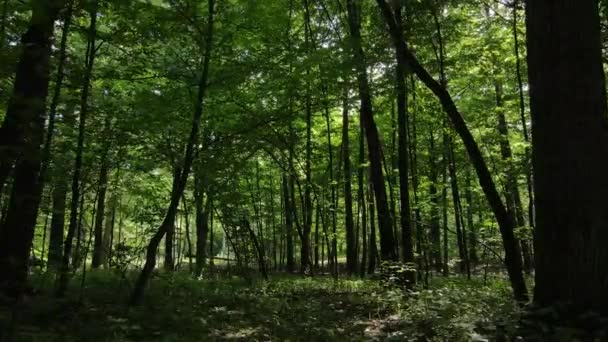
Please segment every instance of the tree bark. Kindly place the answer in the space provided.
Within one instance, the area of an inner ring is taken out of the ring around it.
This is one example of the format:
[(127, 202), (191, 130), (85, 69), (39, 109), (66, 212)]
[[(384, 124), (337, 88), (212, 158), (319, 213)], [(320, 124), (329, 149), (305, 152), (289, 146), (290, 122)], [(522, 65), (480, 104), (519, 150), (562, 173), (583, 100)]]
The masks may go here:
[[(400, 202), (401, 220), (401, 239), (403, 244), (401, 258), (404, 263), (414, 263), (413, 231), (411, 220), (411, 213), (409, 193), (409, 177), (408, 126), (408, 105), (406, 81), (406, 72), (408, 68), (407, 61), (404, 59), (402, 54), (396, 54), (397, 63), (396, 70), (396, 88), (397, 102), (398, 124), (398, 154)], [(396, 23), (399, 30), (403, 32), (402, 7), (401, 2), (395, 0), (394, 5), (394, 10)], [(409, 280), (415, 280), (415, 277)]]
[[(525, 229), (526, 224), (524, 215), (522, 202), (518, 185), (515, 167), (513, 164), (513, 155), (508, 135), (509, 134), (508, 127), (504, 110), (503, 97), (503, 85), (498, 79), (494, 79), (494, 83), (496, 102), (497, 127), (499, 135), (501, 156), (506, 166), (506, 203), (508, 213), (512, 216), (512, 220), (516, 223), (516, 227), (520, 229)], [(532, 266), (532, 262), (527, 245), (527, 241), (519, 239), (520, 246), (521, 246), (524, 271), (530, 273)]]
[(286, 270), (290, 273), (294, 272), (295, 268), (294, 252), (293, 239), (293, 214), (290, 191), (289, 180), (292, 176), (285, 175), (283, 178), (283, 188), (285, 207), (285, 215), (286, 253)]
[(367, 233), (367, 209), (365, 195), (366, 195), (365, 188), (367, 183), (365, 179), (365, 151), (364, 130), (361, 125), (359, 136), (358, 175), (358, 194), (361, 210), (361, 219), (362, 257), (360, 271), (360, 277), (364, 277), (366, 269), (368, 252)]
[[(13, 92), (0, 133), (0, 169), (10, 168), (19, 156), (8, 210), (0, 232), (0, 288), (19, 296), (26, 285), (28, 269), (28, 262), (36, 220), (36, 212), (40, 202), (40, 196), (38, 192), (38, 181), (41, 164), (41, 153), (40, 149), (44, 134), (45, 104), (48, 91), (50, 66), (49, 65), (54, 24), (65, 1), (60, 0), (48, 1), (39, 0), (34, 2), (34, 8), (29, 26), (22, 38), (22, 49), (17, 68)], [(0, 184), (5, 184), (6, 178), (0, 180)], [(9, 175), (2, 173), (2, 178)]]
[[(522, 134), (525, 142), (529, 144), (530, 141), (525, 114), (525, 105), (523, 79), (521, 69), (520, 47), (518, 31), (518, 20), (519, 0), (514, 0), (513, 5), (513, 26), (512, 30), (514, 41), (514, 51), (516, 63), (516, 71), (518, 88), (520, 120), (522, 125)], [(531, 164), (531, 154), (530, 147), (526, 145), (525, 152), (525, 169), (527, 185), (527, 190), (529, 199), (528, 206), (528, 219), (531, 229), (533, 230), (535, 226), (534, 191), (533, 190), (533, 178)]]
[[(312, 156), (312, 109), (310, 85), (310, 81), (307, 81), (306, 86), (305, 112), (306, 118), (306, 150), (305, 173), (306, 180), (303, 206), (304, 208), (303, 229), (301, 243), (301, 273), (304, 274), (307, 270), (312, 272), (311, 251), (311, 243), (310, 238), (312, 226), (312, 219), (313, 209), (311, 196), (312, 180), (311, 162)], [(313, 38), (311, 26), (308, 0), (304, 0), (305, 12), (304, 10), (305, 32), (305, 44), (307, 52), (313, 51), (311, 42)], [(310, 80), (310, 67), (306, 71), (307, 80)]]
[(460, 272), (464, 274), (467, 270), (468, 257), (465, 246), (465, 237), (463, 232), (462, 215), (459, 204), (460, 200), (460, 195), (456, 170), (456, 164), (454, 156), (453, 145), (451, 139), (448, 134), (444, 134), (445, 153), (448, 158), (447, 162), (448, 168), (451, 191), (453, 203), (454, 215), (454, 220), (456, 228), (457, 241), (459, 260), (460, 258), (459, 265)]
[(208, 223), (209, 221), (209, 215), (212, 209), (211, 200), (208, 194), (207, 201), (205, 204), (204, 192), (207, 187), (206, 181), (203, 175), (200, 174), (201, 170), (196, 170), (199, 171), (195, 175), (195, 188), (194, 193), (196, 217), (196, 239), (195, 276), (200, 277), (204, 268), (207, 251), (207, 243), (209, 231)]
[(429, 195), (431, 203), (430, 213), (431, 219), (430, 235), (431, 245), (431, 256), (436, 272), (442, 272), (444, 263), (442, 258), (441, 245), (441, 233), (439, 207), (440, 207), (439, 200), (439, 196), (437, 188), (438, 180), (438, 169), (435, 145), (435, 139), (432, 129), (429, 132), (429, 178), (430, 182), (429, 187)]
[(468, 167), (465, 174), (465, 191), (466, 211), (468, 230), (468, 236), (466, 237), (468, 240), (468, 256), (470, 264), (474, 267), (479, 261), (477, 250), (477, 228), (474, 223), (473, 197), (472, 192), (471, 177), (470, 172)]
[(367, 273), (371, 275), (375, 273), (377, 256), (378, 254), (376, 236), (376, 220), (375, 216), (376, 212), (373, 193), (373, 185), (370, 179), (368, 183), (368, 193), (369, 215), (370, 228), (369, 237), (368, 258)]
[(345, 85), (343, 96), (342, 127), (342, 138), (344, 178), (344, 195), (345, 217), (347, 269), (348, 275), (354, 275), (357, 271), (357, 260), (356, 241), (357, 237), (354, 230), (352, 189), (351, 178), (351, 165), (350, 158), (349, 135), (349, 119), (348, 96), (348, 89)]
[(608, 314), (608, 250), (605, 243), (608, 239), (608, 211), (606, 197), (608, 185), (608, 123), (605, 81), (601, 58), (600, 29), (597, 1), (589, 0), (528, 1), (526, 7), (528, 42), (528, 57), (532, 121), (534, 185), (537, 217), (534, 238), (536, 263), (534, 301), (543, 307), (563, 303), (571, 306), (567, 312), (573, 316), (590, 310), (603, 315)]
[[(103, 243), (104, 219), (106, 215), (105, 209), (106, 203), (105, 203), (108, 184), (109, 165), (108, 154), (109, 145), (104, 148), (99, 174), (97, 208), (95, 213), (94, 234), (94, 241), (91, 268), (99, 268), (102, 264), (102, 259), (104, 246)], [(106, 119), (106, 134), (109, 134), (109, 119)]]
[(48, 268), (57, 271), (61, 263), (63, 251), (63, 243), (65, 220), (65, 215), (67, 191), (67, 180), (62, 176), (58, 176), (52, 194), (52, 214), (49, 241)]
[(378, 130), (374, 120), (371, 96), (371, 92), (367, 75), (367, 67), (364, 53), (361, 42), (359, 10), (354, 0), (347, 0), (348, 19), (350, 31), (351, 45), (356, 72), (360, 98), (361, 102), (360, 114), (361, 120), (365, 128), (366, 139), (368, 144), (368, 151), (370, 163), (371, 179), (376, 199), (376, 204), (378, 211), (378, 215), (380, 235), (381, 255), (383, 260), (396, 260), (396, 242), (393, 234), (392, 223), (393, 218), (391, 216), (388, 204), (384, 177), (382, 169), (382, 159), (381, 144)]

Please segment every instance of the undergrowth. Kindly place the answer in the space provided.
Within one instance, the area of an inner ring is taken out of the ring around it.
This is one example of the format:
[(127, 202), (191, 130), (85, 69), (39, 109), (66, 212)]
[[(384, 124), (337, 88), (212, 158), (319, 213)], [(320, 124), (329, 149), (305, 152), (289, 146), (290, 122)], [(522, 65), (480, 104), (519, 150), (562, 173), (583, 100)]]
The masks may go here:
[[(271, 282), (255, 281), (251, 283), (234, 276), (211, 280), (196, 280), (184, 274), (157, 274), (146, 293), (146, 300), (142, 306), (131, 308), (125, 307), (133, 276), (122, 277), (105, 271), (89, 272), (83, 288), (79, 279), (74, 279), (69, 296), (61, 301), (52, 297), (52, 281), (42, 276), (35, 279), (41, 292), (22, 305), (19, 316), (17, 341), (142, 341), (283, 340), (321, 341), (337, 340), (460, 341), (480, 340), (495, 340), (498, 336), (513, 336), (519, 312), (510, 299), (509, 285), (499, 278), (485, 285), (481, 280), (466, 281), (459, 278), (434, 278), (427, 289), (419, 288), (408, 290), (383, 286), (379, 281), (352, 279), (335, 279), (328, 277), (307, 278), (289, 275), (273, 275)], [(0, 327), (7, 328), (12, 311), (4, 307), (0, 312)]]

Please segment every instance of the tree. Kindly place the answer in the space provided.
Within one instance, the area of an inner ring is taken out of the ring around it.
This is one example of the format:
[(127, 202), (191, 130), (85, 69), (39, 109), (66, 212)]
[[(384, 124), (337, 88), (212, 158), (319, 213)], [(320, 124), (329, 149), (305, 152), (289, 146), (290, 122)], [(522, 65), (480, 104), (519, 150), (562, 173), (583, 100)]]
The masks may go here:
[[(87, 47), (85, 57), (85, 70), (82, 82), (82, 89), (80, 101), (80, 111), (78, 129), (78, 136), (75, 162), (72, 176), (71, 191), (70, 214), (68, 230), (65, 241), (61, 267), (60, 276), (57, 287), (57, 296), (64, 296), (69, 280), (69, 272), (70, 258), (72, 254), (74, 233), (80, 232), (79, 215), (83, 212), (78, 209), (82, 207), (81, 194), (81, 176), (83, 165), (83, 160), (85, 136), (86, 124), (90, 108), (89, 101), (94, 64), (98, 49), (97, 42), (97, 26), (99, 3), (100, 0), (94, 0), (89, 9), (89, 15), (90, 19), (87, 34)], [(77, 249), (73, 259), (78, 261), (80, 252), (81, 251)]]
[[(406, 80), (406, 72), (408, 66), (403, 54), (396, 54), (397, 63), (395, 79), (396, 86), (398, 121), (398, 154), (400, 200), (401, 222), (401, 237), (403, 246), (401, 258), (404, 263), (414, 263), (413, 232), (411, 221), (411, 214), (409, 192), (409, 174), (408, 127), (408, 104)], [(399, 1), (395, 1), (394, 11), (396, 23), (400, 31), (403, 31), (402, 6)]]
[(162, 223), (148, 245), (146, 252), (146, 260), (143, 269), (138, 277), (130, 299), (130, 304), (135, 305), (140, 304), (143, 299), (144, 290), (151, 276), (156, 264), (156, 255), (159, 244), (169, 229), (173, 226), (177, 213), (177, 209), (180, 200), (185, 189), (192, 164), (194, 160), (194, 154), (195, 144), (198, 140), (200, 125), (203, 113), (203, 106), (208, 84), (208, 78), (212, 53), (214, 25), (215, 5), (215, 0), (208, 0), (208, 15), (204, 41), (205, 41), (204, 53), (202, 57), (202, 68), (197, 88), (197, 94), (194, 114), (193, 112), (191, 129), (185, 149), (183, 163), (173, 180), (171, 199)]
[(527, 288), (523, 277), (522, 262), (519, 245), (514, 233), (514, 223), (512, 217), (508, 213), (501, 199), (485, 161), (478, 146), (448, 91), (428, 73), (408, 49), (401, 32), (398, 28), (394, 15), (388, 4), (383, 0), (377, 0), (393, 41), (396, 47), (397, 53), (402, 55), (408, 62), (413, 71), (430, 90), (438, 97), (454, 128), (461, 138), (463, 142), (478, 176), (479, 182), (491, 207), (500, 228), (505, 252), (505, 263), (511, 283), (515, 298), (521, 302), (527, 301)]
[(397, 258), (395, 240), (393, 233), (393, 228), (392, 219), (389, 209), (382, 166), (382, 156), (381, 147), (378, 129), (374, 120), (371, 96), (371, 91), (367, 75), (367, 66), (365, 60), (365, 55), (361, 44), (360, 19), (359, 6), (354, 2), (357, 0), (347, 0), (348, 21), (350, 32), (351, 47), (353, 56), (353, 62), (355, 66), (359, 95), (361, 102), (360, 115), (367, 141), (370, 164), (371, 179), (376, 200), (375, 204), (378, 211), (378, 216), (380, 235), (381, 255), (383, 260), (394, 260)]
[(0, 189), (7, 180), (8, 173), (4, 171), (16, 162), (16, 170), (12, 193), (6, 217), (0, 229), (0, 288), (19, 295), (23, 290), (27, 279), (28, 261), (33, 237), (37, 211), (40, 200), (38, 188), (38, 180), (41, 163), (41, 146), (44, 134), (44, 124), (46, 116), (45, 104), (48, 93), (51, 47), (51, 41), (54, 35), (54, 23), (65, 3), (61, 0), (33, 1), (33, 10), (29, 26), (21, 39), (22, 50), (16, 72), (13, 92), (7, 111), (6, 117), (0, 129)]
[(351, 169), (349, 139), (349, 118), (348, 95), (348, 88), (345, 87), (343, 98), (343, 102), (342, 121), (343, 125), (342, 130), (342, 139), (344, 171), (344, 189), (345, 221), (347, 257), (347, 271), (349, 275), (354, 275), (357, 271), (357, 251), (355, 247), (357, 237), (354, 230), (352, 189), (351, 178)]
[(605, 289), (608, 278), (608, 250), (604, 247), (608, 238), (608, 214), (605, 198), (608, 187), (608, 126), (605, 79), (602, 66), (598, 8), (596, 1), (557, 0), (527, 2), (526, 11), (528, 58), (532, 122), (534, 186), (537, 218), (534, 238), (536, 266), (534, 300), (539, 305), (548, 306), (562, 304), (570, 304), (570, 315), (592, 310), (604, 314), (608, 314), (608, 294)]

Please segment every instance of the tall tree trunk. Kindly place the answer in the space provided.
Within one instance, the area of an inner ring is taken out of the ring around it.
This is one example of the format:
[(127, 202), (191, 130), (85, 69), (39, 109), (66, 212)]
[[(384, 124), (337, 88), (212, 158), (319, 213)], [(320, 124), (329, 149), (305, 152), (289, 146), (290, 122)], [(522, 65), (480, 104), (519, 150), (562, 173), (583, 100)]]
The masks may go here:
[(466, 211), (468, 230), (468, 236), (466, 237), (468, 240), (468, 255), (469, 261), (472, 266), (475, 266), (479, 261), (477, 250), (477, 228), (474, 223), (473, 197), (472, 192), (471, 177), (470, 172), (468, 167), (465, 173), (465, 191)]
[[(44, 136), (45, 104), (48, 93), (50, 67), (51, 43), (53, 36), (53, 25), (65, 1), (35, 1), (29, 26), (22, 38), (22, 49), (16, 72), (14, 87), (3, 124), (0, 130), (0, 169), (10, 168), (18, 158), (12, 192), (7, 213), (0, 229), (0, 287), (18, 295), (26, 285), (29, 254), (34, 235), (37, 210), (40, 202), (39, 183), (39, 173), (41, 166), (41, 144)], [(0, 180), (0, 194), (9, 174), (2, 172)]]
[[(269, 178), (270, 178), (270, 186), (269, 190), (270, 196), (271, 216), (271, 220), (270, 222), (272, 226), (272, 245), (273, 261), (272, 265), (274, 270), (277, 270), (277, 248), (278, 244), (277, 239), (277, 227), (276, 223), (275, 200), (275, 190), (274, 177), (272, 173)], [(318, 237), (318, 228), (316, 232), (316, 237)], [(316, 242), (315, 247), (316, 249)]]
[(146, 251), (146, 260), (143, 268), (135, 284), (130, 300), (130, 305), (135, 305), (140, 304), (143, 299), (144, 290), (151, 276), (156, 264), (156, 256), (158, 247), (162, 239), (170, 227), (174, 223), (180, 199), (185, 189), (192, 164), (194, 160), (194, 155), (195, 143), (198, 139), (200, 124), (203, 112), (204, 101), (208, 84), (209, 67), (211, 58), (213, 38), (214, 18), (215, 0), (208, 0), (208, 16), (205, 41), (206, 45), (203, 60), (203, 66), (201, 75), (198, 86), (198, 94), (193, 117), (191, 131), (187, 143), (180, 175), (174, 182), (171, 200), (165, 217), (160, 227), (151, 240)]
[(211, 212), (213, 209), (213, 200), (208, 192), (207, 199), (204, 205), (202, 196), (196, 199), (196, 269), (195, 273), (198, 277), (201, 275), (207, 259), (207, 241), (209, 237), (209, 223)]
[(208, 227), (209, 215), (212, 208), (209, 196), (207, 196), (207, 203), (205, 203), (204, 192), (207, 187), (206, 181), (201, 173), (201, 170), (197, 170), (195, 177), (195, 187), (194, 194), (196, 218), (195, 220), (196, 224), (196, 239), (195, 276), (200, 277), (204, 268), (207, 249), (207, 239), (209, 231)]
[(109, 201), (110, 207), (106, 212), (105, 225), (103, 233), (102, 244), (102, 249), (100, 259), (100, 263), (108, 270), (110, 266), (111, 255), (112, 257), (113, 237), (116, 214), (118, 202), (117, 186), (115, 186), (113, 190)]
[(398, 54), (401, 54), (413, 71), (424, 84), (438, 97), (454, 128), (462, 140), (478, 176), (479, 181), (497, 221), (499, 226), (505, 251), (505, 263), (515, 298), (522, 303), (528, 300), (527, 290), (523, 275), (519, 244), (514, 234), (514, 223), (501, 199), (482, 154), (467, 125), (446, 88), (436, 81), (419, 62), (413, 53), (409, 51), (397, 24), (393, 13), (388, 4), (383, 0), (376, 0), (379, 6), (387, 24)]
[(293, 240), (293, 213), (291, 200), (289, 180), (293, 178), (289, 175), (285, 175), (283, 178), (283, 188), (285, 207), (285, 221), (286, 243), (286, 268), (287, 272), (292, 273), (295, 269), (294, 251)]
[[(306, 118), (306, 150), (305, 173), (306, 181), (303, 208), (304, 206), (303, 229), (301, 243), (301, 272), (305, 273), (307, 269), (311, 272), (313, 272), (311, 260), (311, 247), (310, 238), (312, 226), (312, 217), (313, 211), (311, 195), (312, 185), (311, 158), (312, 160), (312, 109), (310, 83), (310, 68), (307, 68), (306, 73), (307, 78), (306, 87), (305, 112)], [(304, 13), (305, 29), (305, 44), (307, 52), (313, 51), (312, 42), (313, 39), (311, 26), (308, 0), (304, 0), (304, 5), (305, 9)]]
[(534, 241), (536, 262), (534, 301), (543, 306), (567, 303), (572, 306), (569, 313), (573, 315), (593, 311), (603, 315), (608, 314), (608, 250), (605, 243), (608, 239), (608, 211), (606, 197), (608, 185), (608, 123), (605, 81), (601, 58), (600, 30), (597, 0), (546, 0), (526, 2), (529, 77), (531, 92), (534, 185), (537, 216)]
[[(408, 128), (408, 105), (406, 79), (407, 62), (402, 54), (396, 54), (397, 63), (396, 70), (396, 86), (398, 121), (398, 143), (399, 149), (398, 156), (399, 170), (401, 225), (401, 238), (403, 246), (401, 258), (404, 263), (414, 263), (413, 233), (411, 219), (411, 214), (409, 192), (409, 175)], [(402, 6), (400, 1), (394, 1), (394, 5), (395, 19), (399, 30), (403, 31)], [(413, 277), (411, 281), (416, 280)]]
[(460, 258), (459, 265), (460, 272), (464, 274), (466, 271), (467, 258), (468, 258), (466, 251), (462, 223), (462, 213), (459, 206), (460, 196), (456, 168), (456, 164), (454, 156), (453, 145), (451, 139), (448, 134), (444, 134), (445, 153), (447, 157), (447, 164), (449, 175), (450, 184), (453, 203), (454, 215), (454, 220), (456, 228), (457, 241), (459, 260)]
[(370, 179), (368, 183), (368, 193), (369, 215), (370, 228), (369, 237), (368, 258), (367, 273), (371, 275), (375, 273), (377, 256), (378, 255), (376, 237), (376, 220), (375, 216), (376, 212), (373, 193), (373, 185)]
[(49, 241), (48, 268), (57, 271), (61, 264), (63, 249), (64, 228), (67, 191), (67, 179), (62, 175), (58, 175), (57, 179), (54, 186), (52, 194), (52, 214)]
[(78, 227), (78, 217), (81, 191), (80, 186), (80, 181), (82, 170), (86, 122), (89, 110), (89, 99), (93, 70), (97, 49), (96, 41), (97, 31), (97, 12), (99, 4), (99, 0), (95, 0), (89, 13), (90, 21), (89, 27), (87, 31), (88, 35), (87, 49), (85, 56), (85, 69), (82, 86), (82, 91), (80, 101), (80, 118), (78, 128), (78, 134), (76, 156), (72, 178), (71, 193), (70, 214), (68, 230), (65, 242), (60, 275), (57, 290), (57, 296), (64, 296), (69, 278), (69, 261), (72, 254), (72, 241)]
[(67, 42), (71, 27), (73, 12), (73, 1), (69, 0), (66, 4), (66, 9), (63, 15), (64, 20), (60, 45), (59, 52), (57, 69), (53, 94), (49, 108), (48, 123), (47, 133), (42, 152), (42, 161), (38, 184), (40, 196), (42, 195), (46, 181), (47, 174), (51, 159), (53, 140), (55, 131), (57, 107), (58, 107), (65, 77), (65, 66), (67, 58)]
[[(176, 206), (175, 215), (172, 220), (168, 223), (164, 241), (165, 244), (163, 266), (164, 270), (168, 272), (171, 272), (175, 270), (174, 250), (176, 225), (175, 223), (177, 216), (178, 211)], [(181, 165), (175, 165), (173, 173), (173, 184), (179, 184), (179, 180), (182, 172)], [(172, 196), (174, 196), (173, 192), (180, 190), (174, 186), (172, 191)], [(181, 193), (180, 196), (181, 199)], [(179, 207), (179, 201), (178, 204)]]
[(104, 226), (103, 226), (105, 215), (105, 202), (107, 190), (109, 169), (108, 162), (104, 160), (101, 165), (98, 186), (98, 190), (97, 207), (95, 215), (94, 230), (94, 241), (91, 268), (99, 268), (102, 263), (101, 257), (103, 253), (103, 232)]
[(337, 247), (337, 215), (336, 213), (337, 207), (336, 184), (334, 184), (334, 173), (333, 152), (333, 148), (331, 136), (331, 129), (329, 105), (325, 99), (324, 105), (326, 128), (328, 151), (329, 184), (330, 190), (330, 200), (329, 213), (331, 220), (332, 233), (331, 244), (331, 250), (328, 243), (328, 249), (329, 265), (331, 265), (331, 272), (336, 278), (338, 274), (338, 269), (337, 256), (338, 252)]
[[(521, 66), (520, 50), (518, 30), (518, 20), (519, 0), (514, 0), (513, 5), (513, 13), (512, 30), (514, 41), (514, 49), (516, 64), (516, 71), (518, 88), (520, 120), (522, 125), (522, 134), (525, 142), (529, 145), (530, 141), (525, 114), (525, 105), (523, 79), (522, 75)], [(535, 227), (534, 191), (533, 190), (533, 179), (531, 163), (531, 151), (529, 146), (526, 146), (525, 153), (525, 169), (529, 202), (528, 203), (528, 220), (532, 229)]]
[(314, 266), (316, 271), (318, 272), (320, 265), (319, 263), (320, 259), (319, 248), (319, 244), (323, 242), (322, 241), (320, 235), (319, 226), (321, 218), (320, 219), (321, 212), (319, 199), (317, 197), (317, 203), (315, 213), (316, 218), (315, 219), (315, 235), (314, 240), (315, 238), (314, 247)]
[(444, 147), (443, 152), (443, 156), (441, 165), (442, 179), (442, 191), (441, 195), (442, 209), (442, 213), (443, 247), (443, 266), (442, 270), (443, 276), (447, 277), (449, 274), (449, 252), (448, 245), (449, 247), (448, 232), (448, 199), (447, 195), (448, 177), (448, 164), (446, 152)]
[[(40, 163), (40, 144), (44, 136), (45, 104), (48, 93), (50, 67), (51, 43), (54, 33), (54, 23), (65, 4), (64, 0), (37, 0), (33, 2), (33, 10), (28, 29), (21, 38), (22, 49), (17, 66), (12, 93), (4, 120), (0, 129), (0, 194), (7, 181), (15, 162), (22, 156), (28, 157), (26, 161), (35, 168), (36, 178), (40, 167), (35, 165)], [(30, 140), (32, 134), (40, 134), (35, 140)], [(3, 20), (3, 36), (5, 32), (5, 20)], [(5, 2), (3, 11), (7, 8)], [(35, 153), (30, 157), (30, 152)], [(32, 147), (35, 151), (29, 151)], [(29, 125), (35, 123), (34, 127)]]
[(266, 281), (269, 279), (265, 261), (265, 256), (263, 248), (250, 225), (248, 220), (244, 219), (243, 224), (249, 233), (251, 239), (253, 244), (256, 251), (256, 255), (258, 263), (259, 270), (262, 275)]
[(352, 189), (351, 178), (351, 165), (350, 158), (349, 135), (349, 119), (348, 96), (348, 87), (345, 86), (343, 95), (342, 128), (342, 139), (344, 170), (344, 195), (345, 217), (347, 269), (348, 275), (354, 275), (357, 271), (357, 260), (356, 241), (357, 237), (354, 230)]
[(364, 277), (366, 269), (368, 252), (367, 233), (367, 209), (365, 195), (366, 195), (365, 188), (367, 183), (365, 180), (365, 152), (364, 129), (361, 125), (359, 136), (359, 144), (358, 167), (358, 199), (361, 209), (361, 227), (362, 247), (362, 251), (361, 253), (362, 257), (360, 271), (360, 276)]
[[(103, 263), (102, 259), (104, 246), (103, 242), (104, 220), (106, 214), (105, 205), (108, 183), (108, 177), (110, 166), (109, 156), (110, 142), (108, 137), (104, 145), (102, 153), (100, 169), (99, 174), (97, 206), (94, 227), (94, 241), (91, 268), (99, 268)], [(104, 134), (106, 137), (111, 134), (110, 129), (111, 122), (109, 116), (105, 121)]]
[(396, 260), (396, 242), (393, 233), (392, 226), (393, 226), (387, 199), (384, 176), (382, 169), (382, 157), (380, 137), (377, 127), (374, 120), (370, 88), (367, 75), (367, 67), (364, 53), (361, 42), (360, 25), (360, 17), (358, 6), (354, 3), (358, 0), (347, 0), (348, 19), (350, 31), (351, 45), (356, 72), (361, 103), (360, 113), (362, 122), (365, 128), (366, 139), (368, 144), (368, 151), (370, 163), (371, 177), (375, 194), (378, 213), (380, 235), (381, 255), (383, 260)]
[(439, 200), (439, 196), (437, 188), (438, 180), (438, 169), (435, 145), (435, 139), (432, 129), (429, 132), (429, 178), (430, 182), (429, 187), (429, 195), (431, 203), (430, 213), (431, 219), (430, 235), (432, 260), (436, 271), (441, 273), (444, 264), (443, 262), (441, 250), (441, 233), (439, 207), (440, 207)]
[[(524, 229), (526, 225), (521, 198), (517, 180), (517, 176), (515, 168), (513, 164), (513, 156), (508, 134), (508, 126), (504, 110), (503, 97), (503, 86), (501, 82), (495, 78), (494, 83), (496, 103), (497, 127), (500, 139), (500, 146), (501, 156), (506, 165), (506, 190), (507, 210), (516, 224), (516, 228)], [(521, 246), (524, 270), (530, 273), (532, 266), (531, 256), (527, 247), (527, 243), (525, 239), (520, 241)]]

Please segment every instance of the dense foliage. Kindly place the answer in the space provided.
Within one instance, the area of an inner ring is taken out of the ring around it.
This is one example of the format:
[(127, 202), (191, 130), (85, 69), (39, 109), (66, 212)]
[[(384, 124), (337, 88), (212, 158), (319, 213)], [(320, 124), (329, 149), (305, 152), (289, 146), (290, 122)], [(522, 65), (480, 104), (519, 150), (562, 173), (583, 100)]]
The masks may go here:
[(202, 337), (237, 339), (299, 339), (480, 340), (528, 335), (543, 338), (607, 333), (602, 327), (608, 297), (601, 288), (606, 284), (608, 218), (603, 199), (608, 142), (604, 73), (607, 9), (605, 1), (540, 1), (534, 6), (523, 1), (433, 0), (360, 1), (271, 0), (1, 0), (0, 5), (0, 249), (1, 327), (9, 338), (96, 340), (198, 340)]

